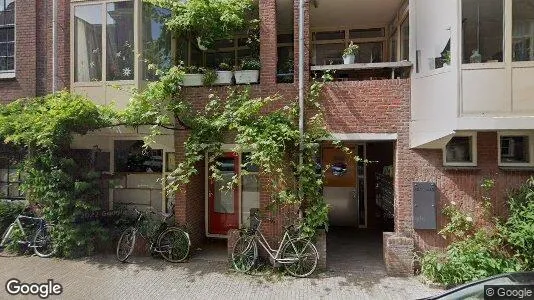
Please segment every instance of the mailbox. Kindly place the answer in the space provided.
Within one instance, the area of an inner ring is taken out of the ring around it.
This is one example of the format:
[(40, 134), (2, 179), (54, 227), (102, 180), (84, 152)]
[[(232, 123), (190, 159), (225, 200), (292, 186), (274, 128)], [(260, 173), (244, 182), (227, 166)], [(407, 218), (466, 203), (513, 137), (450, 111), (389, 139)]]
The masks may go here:
[(413, 182), (413, 223), (414, 229), (437, 229), (437, 218), (436, 211), (438, 196), (438, 191), (435, 183), (427, 182)]

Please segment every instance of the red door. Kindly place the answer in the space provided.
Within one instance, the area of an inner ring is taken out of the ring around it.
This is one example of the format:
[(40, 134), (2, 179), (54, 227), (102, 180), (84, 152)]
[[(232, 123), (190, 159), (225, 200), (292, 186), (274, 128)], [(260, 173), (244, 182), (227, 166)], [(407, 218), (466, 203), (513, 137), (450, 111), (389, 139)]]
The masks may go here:
[(226, 235), (230, 229), (237, 229), (239, 226), (239, 192), (238, 188), (234, 186), (229, 190), (227, 187), (239, 170), (239, 157), (237, 153), (226, 153), (217, 160), (219, 164), (218, 168), (222, 176), (222, 180), (214, 180), (210, 178), (208, 204), (208, 233), (214, 235)]

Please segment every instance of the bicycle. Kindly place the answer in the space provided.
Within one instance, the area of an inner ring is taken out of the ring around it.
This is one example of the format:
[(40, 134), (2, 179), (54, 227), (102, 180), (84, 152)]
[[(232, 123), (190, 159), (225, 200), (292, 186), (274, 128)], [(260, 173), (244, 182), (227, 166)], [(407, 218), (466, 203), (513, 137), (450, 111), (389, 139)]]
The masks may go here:
[(279, 264), (283, 265), (289, 274), (296, 277), (306, 277), (312, 274), (315, 270), (317, 266), (319, 255), (317, 249), (310, 239), (301, 237), (292, 237), (291, 232), (299, 232), (295, 225), (284, 226), (284, 234), (282, 240), (279, 244), (277, 249), (273, 249), (263, 234), (260, 229), (262, 221), (255, 213), (254, 215), (255, 221), (251, 228), (247, 231), (235, 242), (231, 256), (234, 269), (238, 271), (246, 273), (254, 266), (258, 258), (258, 244), (269, 254), (271, 262), (275, 265)]
[[(159, 254), (166, 260), (173, 263), (181, 262), (185, 260), (189, 253), (191, 244), (189, 234), (180, 228), (175, 226), (169, 226), (167, 221), (175, 214), (173, 213), (160, 213), (162, 220), (159, 225), (153, 236), (147, 235), (140, 230), (146, 217), (146, 213), (141, 212), (135, 209), (137, 216), (134, 226), (127, 228), (122, 234), (117, 244), (116, 257), (121, 262), (125, 262), (131, 255), (135, 247), (135, 244), (138, 234), (146, 240), (150, 240), (149, 251), (153, 254)], [(174, 208), (170, 210), (174, 212)]]
[[(35, 254), (42, 258), (47, 258), (52, 256), (55, 252), (54, 246), (52, 242), (52, 236), (53, 226), (49, 224), (42, 218), (19, 215), (15, 220), (8, 228), (3, 235), (0, 244), (0, 253), (8, 244), (13, 243), (12, 236), (16, 227), (22, 235), (23, 240), (15, 241), (26, 248), (33, 248)], [(22, 224), (21, 220), (28, 220), (35, 224), (37, 222), (37, 229), (33, 238), (30, 240)]]

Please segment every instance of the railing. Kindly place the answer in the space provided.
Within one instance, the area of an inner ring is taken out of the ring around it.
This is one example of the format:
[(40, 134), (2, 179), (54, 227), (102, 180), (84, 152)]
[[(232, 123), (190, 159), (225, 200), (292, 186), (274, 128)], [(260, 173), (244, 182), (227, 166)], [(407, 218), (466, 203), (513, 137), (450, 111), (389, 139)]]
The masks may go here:
[(329, 71), (334, 71), (334, 78), (337, 80), (366, 80), (381, 79), (407, 78), (413, 65), (410, 61), (401, 61), (399, 62), (366, 63), (345, 64), (327, 65), (317, 65), (311, 67), (311, 71), (315, 73)]

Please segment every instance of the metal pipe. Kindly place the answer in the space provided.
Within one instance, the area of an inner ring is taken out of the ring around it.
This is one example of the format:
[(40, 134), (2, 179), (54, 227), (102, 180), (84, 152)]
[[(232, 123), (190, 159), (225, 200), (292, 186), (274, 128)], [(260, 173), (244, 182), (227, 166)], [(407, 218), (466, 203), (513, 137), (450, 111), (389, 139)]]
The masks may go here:
[[(299, 109), (299, 131), (300, 135), (299, 156), (299, 166), (302, 171), (304, 160), (303, 156), (304, 148), (304, 85), (304, 6), (305, 0), (299, 0), (299, 65), (298, 69)], [(302, 185), (302, 175), (299, 178), (299, 194), (300, 200), (303, 200)]]
[(52, 11), (53, 9), (52, 16), (52, 93), (56, 92), (57, 87), (56, 86), (56, 76), (57, 70), (56, 66), (57, 60), (57, 33), (56, 29), (57, 17), (57, 0), (52, 0)]

